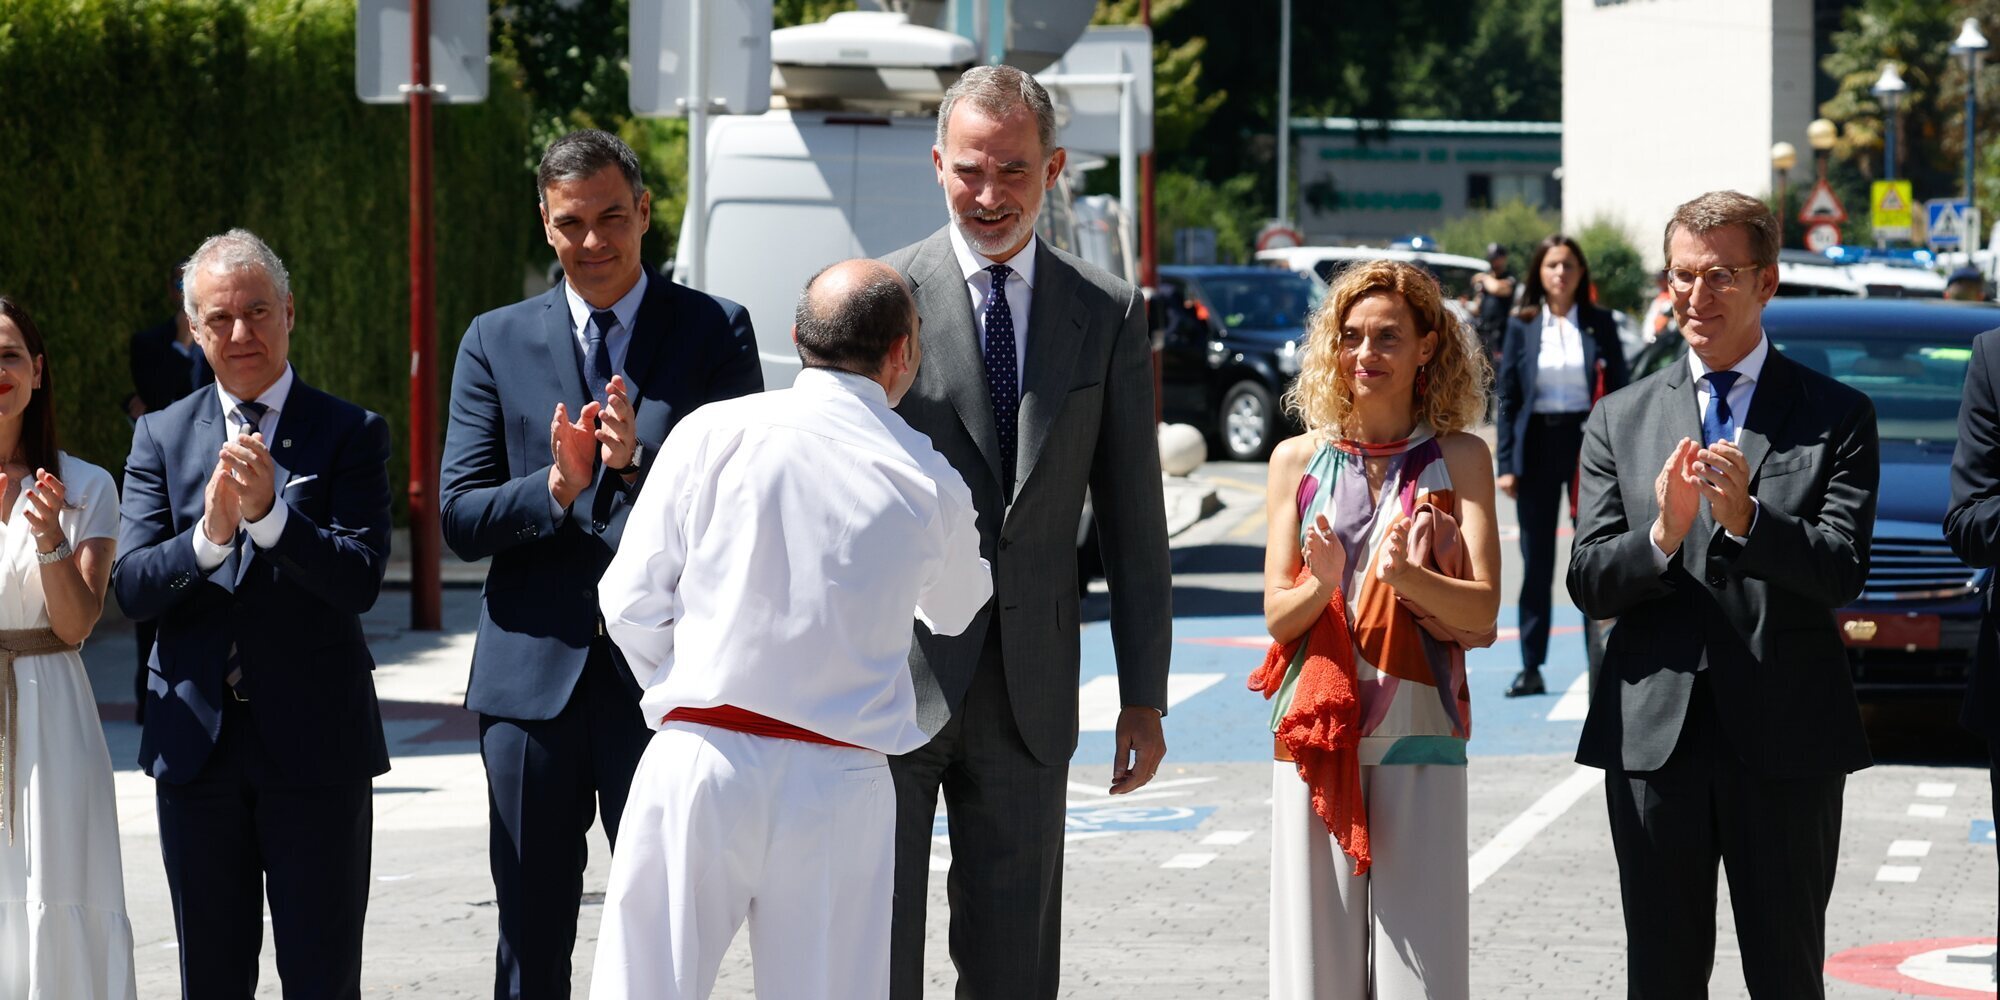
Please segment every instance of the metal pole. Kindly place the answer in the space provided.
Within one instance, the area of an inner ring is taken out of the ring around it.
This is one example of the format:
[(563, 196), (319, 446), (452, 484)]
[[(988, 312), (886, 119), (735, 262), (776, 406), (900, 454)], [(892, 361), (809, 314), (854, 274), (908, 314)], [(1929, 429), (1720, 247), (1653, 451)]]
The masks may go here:
[[(1155, 182), (1153, 153), (1147, 152), (1141, 159), (1140, 218), (1131, 222), (1138, 227), (1140, 248), (1139, 263), (1141, 284), (1149, 288), (1157, 283), (1157, 252), (1156, 248), (1154, 186)], [(1150, 10), (1151, 0), (1141, 0), (1141, 23), (1151, 29)]]
[(1886, 123), (1885, 127), (1884, 180), (1889, 181), (1895, 180), (1896, 137), (1896, 126), (1897, 108), (1895, 102), (1890, 101), (1885, 109)]
[(1291, 216), (1289, 210), (1289, 111), (1292, 5), (1291, 0), (1281, 0), (1281, 39), (1280, 43), (1277, 139), (1277, 166), (1276, 219), (1289, 224)]
[(687, 271), (690, 288), (705, 290), (705, 237), (706, 233), (705, 156), (707, 116), (705, 10), (708, 0), (690, 0), (689, 93), (687, 101), (689, 157), (687, 187), (690, 258)]
[(432, 181), (432, 92), (429, 62), (430, 0), (411, 0), (411, 66), (409, 154), (410, 233), (410, 407), (410, 465), (408, 490), (411, 549), (411, 629), (433, 631), (441, 629), (441, 529), (436, 499), (439, 468), (434, 452), (436, 395)]
[[(1976, 86), (1980, 52), (1968, 51), (1965, 57), (1967, 75), (1965, 117), (1964, 186), (1968, 224), (1975, 213), (1976, 197), (1975, 183), (1976, 145)], [(1969, 264), (1973, 263), (1973, 254), (1978, 249), (1979, 235), (1974, 226), (1965, 225), (1962, 239)]]
[(1132, 223), (1137, 217), (1137, 184), (1136, 139), (1137, 96), (1135, 92), (1136, 81), (1121, 51), (1119, 61), (1122, 79), (1119, 85), (1120, 97), (1120, 143), (1119, 168), (1121, 209), (1127, 223), (1124, 227), (1123, 248), (1128, 265), (1135, 259), (1136, 248), (1132, 232)]

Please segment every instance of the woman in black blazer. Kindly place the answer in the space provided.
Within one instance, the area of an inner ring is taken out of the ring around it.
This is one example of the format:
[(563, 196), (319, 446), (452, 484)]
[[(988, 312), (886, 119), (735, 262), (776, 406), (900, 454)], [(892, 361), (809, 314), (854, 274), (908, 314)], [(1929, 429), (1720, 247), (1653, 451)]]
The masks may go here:
[(1562, 498), (1569, 494), (1573, 518), (1575, 498), (1570, 492), (1576, 476), (1584, 420), (1597, 397), (1624, 386), (1628, 370), (1612, 315), (1588, 302), (1591, 286), (1586, 258), (1575, 240), (1558, 232), (1537, 243), (1524, 278), (1521, 306), (1507, 324), (1498, 379), (1497, 488), (1516, 500), (1524, 575), (1518, 607), (1523, 668), (1506, 691), (1507, 697), (1546, 693), (1540, 669), (1547, 655), (1558, 513)]

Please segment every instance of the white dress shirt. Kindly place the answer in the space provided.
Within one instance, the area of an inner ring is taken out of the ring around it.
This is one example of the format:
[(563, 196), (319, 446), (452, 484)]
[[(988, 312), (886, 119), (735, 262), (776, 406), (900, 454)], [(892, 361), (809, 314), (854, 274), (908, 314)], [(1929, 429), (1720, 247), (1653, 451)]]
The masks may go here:
[(1535, 396), (1530, 411), (1540, 414), (1585, 413), (1592, 407), (1590, 373), (1585, 372), (1585, 355), (1578, 307), (1573, 304), (1563, 316), (1557, 316), (1544, 304), (1540, 315), (1541, 331)]
[(887, 755), (910, 752), (929, 740), (917, 724), (915, 694), (907, 664), (915, 619), (944, 635), (961, 633), (992, 596), (992, 570), (980, 555), (975, 506), (961, 475), (888, 405), (886, 393), (872, 378), (807, 367), (792, 388), (708, 404), (685, 417), (668, 437), (598, 588), (606, 627), (645, 690), (640, 707), (655, 729), (673, 709), (732, 706)]
[[(1004, 288), (1013, 324), (1016, 362), (1017, 388), (1020, 384), (1027, 348), (1026, 340), (1035, 281), (1035, 262), (1039, 236), (1032, 236), (1027, 244), (1004, 264), (1014, 271), (1007, 279)], [(981, 351), (984, 356), (987, 300), (992, 288), (992, 275), (984, 269), (998, 262), (973, 252), (955, 225), (949, 228), (949, 237), (967, 286), (975, 324), (981, 339)]]
[[(273, 502), (271, 510), (259, 521), (242, 521), (242, 528), (256, 548), (269, 549), (276, 545), (288, 521), (288, 511), (283, 494), (289, 475), (274, 459)], [(295, 379), (294, 369), (288, 364), (278, 380), (255, 400), (268, 407), (257, 424), (268, 448), (277, 447), (275, 434)], [(240, 542), (241, 534), (228, 545), (217, 545), (207, 538), (204, 514), (203, 523), (191, 534), (198, 566), (205, 573), (219, 569)], [(242, 423), (237, 411), (240, 399), (226, 390), (218, 379), (213, 385), (220, 402), (228, 440), (234, 440)]]

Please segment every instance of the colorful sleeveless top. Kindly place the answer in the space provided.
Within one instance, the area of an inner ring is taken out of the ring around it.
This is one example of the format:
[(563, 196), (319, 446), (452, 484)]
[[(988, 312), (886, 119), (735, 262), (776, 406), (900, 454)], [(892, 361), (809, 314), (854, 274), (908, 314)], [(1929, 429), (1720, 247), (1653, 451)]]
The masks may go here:
[[(1405, 519), (1426, 500), (1457, 517), (1456, 499), (1441, 448), (1429, 425), (1421, 425), (1406, 441), (1380, 445), (1345, 441), (1321, 445), (1311, 458), (1297, 491), (1301, 547), (1306, 529), (1324, 512), (1347, 556), (1347, 576), (1341, 586), (1353, 638), (1362, 719), (1359, 752), (1362, 765), (1403, 764), (1465, 765), (1471, 718), (1463, 648), (1433, 639), (1374, 572), (1381, 542), (1396, 523)], [(1287, 713), (1306, 651), (1302, 642), (1272, 703), (1272, 730)], [(1391, 456), (1378, 502), (1371, 504), (1363, 457)]]

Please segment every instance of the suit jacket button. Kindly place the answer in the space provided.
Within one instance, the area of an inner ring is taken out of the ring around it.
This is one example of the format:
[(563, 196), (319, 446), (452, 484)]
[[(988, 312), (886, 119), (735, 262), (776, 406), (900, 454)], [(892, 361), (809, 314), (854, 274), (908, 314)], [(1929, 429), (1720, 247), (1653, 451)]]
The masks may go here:
[(1002, 550), (1008, 549), (1011, 544), (1011, 540), (1007, 538), (1003, 537), (998, 540), (998, 548)]
[(594, 531), (601, 533), (608, 529), (608, 522), (601, 520), (597, 520), (593, 522)]
[(1726, 585), (1726, 577), (1719, 574), (1712, 574), (1707, 579), (1707, 583), (1713, 587), (1722, 587)]

